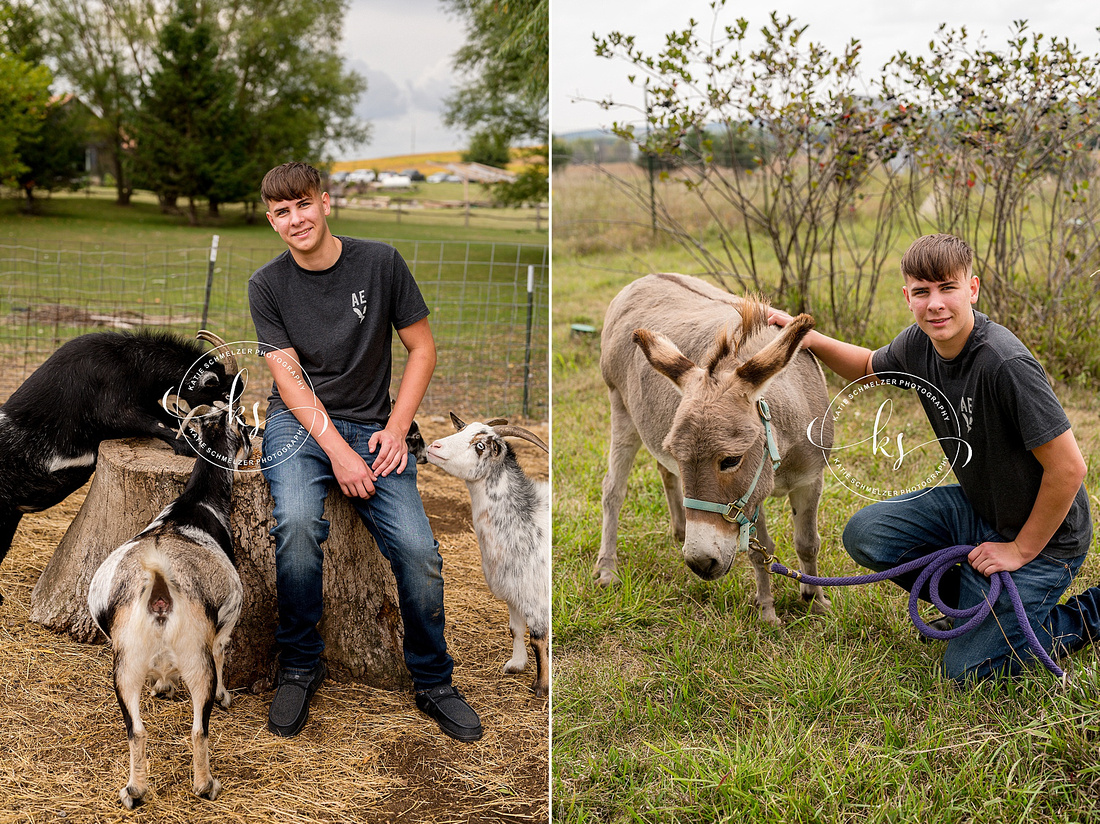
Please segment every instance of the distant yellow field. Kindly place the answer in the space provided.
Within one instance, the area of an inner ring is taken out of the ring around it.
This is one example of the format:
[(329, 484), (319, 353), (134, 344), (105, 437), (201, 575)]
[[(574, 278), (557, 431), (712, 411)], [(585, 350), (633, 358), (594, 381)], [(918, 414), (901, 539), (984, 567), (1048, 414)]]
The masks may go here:
[[(409, 169), (417, 169), (426, 176), (438, 171), (449, 171), (443, 164), (450, 163), (461, 163), (461, 150), (451, 151), (421, 153), (380, 158), (335, 161), (332, 165), (331, 172), (350, 172), (359, 169), (368, 169), (376, 171), (401, 171)], [(526, 163), (513, 148), (513, 160), (507, 166), (512, 171), (519, 171)]]
[(376, 171), (400, 171), (408, 169), (417, 169), (425, 175), (438, 171), (447, 171), (446, 167), (440, 164), (461, 162), (461, 151), (449, 151), (404, 155), (381, 158), (337, 161), (332, 164), (332, 172), (345, 171), (349, 172), (359, 169), (368, 169)]

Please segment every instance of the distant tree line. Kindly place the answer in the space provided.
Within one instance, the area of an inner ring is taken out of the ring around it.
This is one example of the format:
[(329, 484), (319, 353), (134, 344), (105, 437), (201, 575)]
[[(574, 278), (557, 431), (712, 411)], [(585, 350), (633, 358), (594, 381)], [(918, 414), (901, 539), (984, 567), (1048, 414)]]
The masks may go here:
[[(84, 173), (86, 148), (96, 146), (108, 165), (120, 205), (128, 203), (135, 187), (154, 191), (167, 211), (185, 201), (192, 221), (201, 202), (215, 215), (221, 203), (253, 200), (264, 171), (290, 158), (323, 161), (327, 148), (366, 140), (368, 126), (354, 117), (354, 106), (366, 86), (363, 78), (345, 68), (337, 50), (347, 0), (94, 0), (0, 0), (0, 179), (17, 182), (32, 199), (34, 189), (78, 185)], [(50, 89), (56, 81), (73, 94), (52, 95)]]

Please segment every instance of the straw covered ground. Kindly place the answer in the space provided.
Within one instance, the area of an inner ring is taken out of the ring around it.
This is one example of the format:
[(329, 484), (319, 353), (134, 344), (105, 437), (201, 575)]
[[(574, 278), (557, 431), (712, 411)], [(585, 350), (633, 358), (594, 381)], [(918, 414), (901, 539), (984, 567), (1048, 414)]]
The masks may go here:
[[(111, 686), (111, 655), (106, 645), (81, 645), (29, 622), (30, 597), (37, 578), (83, 500), (84, 490), (47, 512), (25, 516), (0, 575), (0, 737), (0, 822), (154, 822), (161, 824), (212, 822), (536, 822), (548, 820), (548, 701), (532, 696), (533, 660), (521, 676), (501, 674), (510, 649), (506, 606), (491, 595), (482, 578), (465, 485), (432, 466), (420, 468), (420, 488), (444, 558), (448, 642), (456, 663), (455, 681), (483, 718), (483, 740), (469, 745), (451, 740), (415, 708), (411, 694), (389, 692), (359, 684), (327, 682), (315, 697), (306, 729), (296, 739), (278, 739), (266, 730), (266, 714), (272, 693), (235, 692), (228, 712), (215, 707), (211, 723), (212, 770), (224, 786), (216, 802), (203, 801), (191, 793), (190, 700), (143, 700), (142, 712), (149, 737), (150, 793), (144, 806), (128, 813), (119, 803), (118, 792), (128, 778), (128, 748), (122, 720)], [(521, 462), (534, 477), (547, 477), (546, 455), (523, 441), (516, 444)], [(418, 420), (428, 441), (452, 431), (442, 418)], [(529, 427), (548, 441), (546, 424)]]

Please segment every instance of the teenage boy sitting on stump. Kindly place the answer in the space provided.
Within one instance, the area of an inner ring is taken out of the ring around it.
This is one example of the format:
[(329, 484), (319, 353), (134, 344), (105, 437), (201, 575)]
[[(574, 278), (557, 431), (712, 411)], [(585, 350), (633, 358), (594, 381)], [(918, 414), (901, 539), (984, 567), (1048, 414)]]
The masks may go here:
[[(1087, 469), (1065, 414), (1040, 365), (1015, 335), (972, 308), (979, 296), (979, 279), (972, 272), (973, 252), (965, 242), (946, 233), (921, 237), (908, 248), (901, 262), (904, 296), (916, 322), (876, 352), (811, 331), (802, 343), (832, 370), (849, 381), (891, 372), (915, 376), (935, 387), (955, 410), (965, 410), (965, 431), (958, 433), (922, 392), (922, 404), (941, 444), (961, 437), (970, 447), (970, 461), (958, 460), (953, 467), (959, 483), (906, 494), (865, 507), (849, 520), (842, 538), (847, 552), (861, 565), (880, 572), (950, 545), (974, 545), (965, 562), (948, 573), (939, 586), (945, 604), (964, 610), (986, 599), (993, 572), (1011, 571), (1040, 644), (1055, 658), (1071, 653), (1100, 638), (1100, 588), (1094, 587), (1060, 605), (1059, 598), (1072, 582), (1087, 553), (1093, 530), (1084, 480)], [(978, 628), (948, 642), (943, 665), (947, 676), (960, 684), (1018, 673), (1035, 660), (1016, 620), (1007, 592), (1002, 592), (991, 615)], [(789, 314), (773, 309), (769, 322), (782, 327), (792, 320)], [(915, 573), (894, 579), (902, 588), (912, 589)]]
[[(416, 461), (409, 461), (405, 437), (434, 370), (437, 356), (425, 302), (404, 260), (386, 244), (332, 235), (326, 221), (331, 208), (317, 170), (305, 163), (288, 163), (271, 170), (260, 185), (269, 221), (289, 250), (254, 272), (249, 282), (250, 307), (259, 341), (272, 349), (266, 360), (274, 378), (263, 442), (264, 470), (274, 501), (277, 588), (279, 617), (276, 639), (280, 647), (277, 689), (269, 713), (269, 730), (281, 736), (297, 735), (307, 720), (310, 700), (326, 676), (317, 624), (322, 614), (322, 544), (329, 532), (322, 514), (329, 483), (335, 480), (354, 505), (395, 573), (404, 630), (404, 657), (416, 690), (415, 703), (449, 735), (465, 742), (479, 739), (483, 731), (478, 716), (451, 683), (453, 665), (444, 637), (444, 587), (441, 558), (416, 487)], [(394, 328), (409, 355), (393, 410), (390, 403), (391, 343)], [(300, 363), (309, 382), (282, 367), (278, 363)]]

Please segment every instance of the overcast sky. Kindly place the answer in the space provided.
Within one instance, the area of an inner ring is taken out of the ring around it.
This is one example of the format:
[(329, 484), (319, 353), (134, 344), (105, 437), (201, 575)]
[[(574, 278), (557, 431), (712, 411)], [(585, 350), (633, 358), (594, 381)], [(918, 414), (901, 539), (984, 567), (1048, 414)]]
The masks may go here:
[(358, 115), (373, 124), (373, 140), (359, 150), (340, 152), (338, 159), (359, 159), (465, 148), (467, 138), (464, 134), (444, 126), (440, 117), (443, 101), (452, 91), (452, 57), (465, 41), (464, 23), (447, 13), (439, 0), (352, 0), (345, 23), (342, 52), (347, 59), (347, 67), (367, 78), (368, 88), (357, 109)]
[[(749, 20), (751, 30), (759, 30), (773, 9), (809, 27), (805, 35), (838, 54), (853, 37), (862, 43), (862, 65), (867, 73), (878, 70), (896, 51), (925, 52), (940, 23), (966, 27), (972, 36), (984, 30), (988, 47), (999, 48), (1006, 45), (1012, 21), (1026, 18), (1032, 30), (1051, 36), (1068, 37), (1083, 49), (1100, 53), (1100, 2), (1080, 0), (921, 0), (912, 3), (868, 2), (861, 0), (789, 0), (771, 3), (729, 1), (718, 21), (727, 26), (741, 16)], [(636, 35), (637, 44), (653, 53), (663, 45), (665, 33), (686, 27), (692, 16), (708, 29), (714, 17), (707, 0), (600, 0), (551, 0), (551, 125), (555, 135), (607, 126), (614, 120), (631, 120), (630, 113), (606, 111), (591, 103), (571, 102), (577, 98), (597, 99), (618, 98), (641, 105), (640, 93), (625, 80), (630, 72), (627, 62), (594, 57), (592, 33), (604, 36), (613, 31)]]

